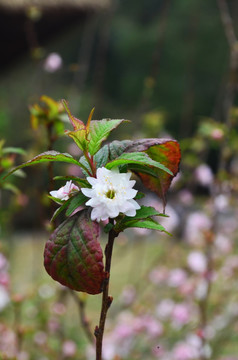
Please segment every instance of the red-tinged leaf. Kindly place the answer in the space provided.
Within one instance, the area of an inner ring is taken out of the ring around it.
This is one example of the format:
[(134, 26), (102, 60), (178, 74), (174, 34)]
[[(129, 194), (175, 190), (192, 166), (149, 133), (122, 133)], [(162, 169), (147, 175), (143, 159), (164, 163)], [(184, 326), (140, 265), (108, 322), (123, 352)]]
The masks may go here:
[(68, 104), (66, 101), (67, 100), (62, 100), (63, 105), (68, 115), (70, 121), (73, 126), (75, 131), (84, 129), (86, 128), (84, 123), (83, 122), (72, 115), (69, 109)]
[(166, 202), (165, 197), (166, 193), (170, 186), (172, 180), (176, 175), (179, 169), (179, 165), (181, 157), (180, 147), (177, 140), (151, 138), (153, 139), (144, 139), (133, 141), (128, 140), (120, 141), (114, 141), (107, 145), (101, 148), (95, 156), (96, 161), (100, 166), (104, 166), (111, 161), (117, 159), (125, 153), (136, 152), (144, 152), (148, 154), (151, 159), (162, 164), (173, 173), (170, 174), (162, 169), (159, 169), (152, 166), (148, 167), (143, 165), (139, 166), (138, 164), (128, 164), (128, 168), (139, 176), (146, 187), (157, 193), (159, 197), (163, 200), (164, 206)]
[(156, 192), (163, 201), (164, 207), (166, 202), (165, 197), (166, 193), (170, 186), (172, 179), (175, 177), (179, 170), (179, 166), (181, 157), (180, 147), (177, 141), (173, 140), (163, 139), (141, 139), (134, 142), (125, 149), (125, 152), (130, 152), (141, 151), (147, 153), (151, 159), (161, 163), (173, 173), (172, 175), (160, 169), (153, 167), (153, 171), (157, 173), (157, 177), (149, 175), (139, 171), (140, 172), (135, 171), (139, 176), (146, 187), (152, 191)]
[(46, 244), (44, 254), (44, 262), (45, 268), (48, 273), (53, 279), (74, 290), (85, 292), (91, 294), (97, 294), (101, 292), (101, 288), (105, 275), (104, 270), (102, 249), (98, 241), (99, 233), (99, 223), (91, 221), (88, 210), (84, 209), (66, 220), (55, 230)]

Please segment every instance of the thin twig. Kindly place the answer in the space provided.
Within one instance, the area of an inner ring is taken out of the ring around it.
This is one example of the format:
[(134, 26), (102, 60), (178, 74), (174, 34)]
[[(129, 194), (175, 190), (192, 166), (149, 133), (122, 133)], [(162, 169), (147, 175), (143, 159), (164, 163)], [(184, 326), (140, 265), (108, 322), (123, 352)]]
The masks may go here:
[(235, 46), (237, 42), (237, 40), (235, 34), (232, 20), (230, 15), (228, 6), (225, 0), (217, 0), (220, 12), (221, 18), (224, 28), (227, 39), (228, 42), (231, 48)]
[[(103, 291), (101, 311), (100, 317), (99, 326), (96, 326), (95, 330), (96, 344), (96, 360), (102, 360), (102, 347), (104, 331), (106, 318), (108, 310), (113, 300), (113, 298), (112, 297), (108, 295), (109, 289), (110, 272), (112, 255), (114, 240), (117, 235), (113, 229), (109, 232), (108, 241), (108, 242), (105, 249), (105, 255), (106, 259), (105, 270), (106, 277), (103, 283), (102, 287)], [(112, 224), (114, 223), (112, 219), (110, 219), (110, 223)]]
[(80, 318), (80, 321), (83, 329), (90, 343), (94, 344), (94, 337), (92, 332), (90, 328), (90, 324), (86, 316), (85, 311), (85, 301), (79, 298), (73, 290), (70, 291), (70, 292), (76, 303), (77, 304)]
[[(230, 49), (230, 61), (228, 75), (228, 79), (226, 89), (224, 96), (223, 109), (224, 122), (227, 128), (228, 133), (231, 128), (231, 121), (230, 112), (233, 106), (237, 82), (238, 58), (238, 42), (236, 37), (232, 20), (229, 10), (228, 6), (225, 0), (217, 0), (218, 5), (220, 12), (221, 19), (223, 24), (224, 30)], [(224, 171), (225, 167), (226, 160), (225, 155), (225, 149), (228, 143), (228, 139), (224, 137), (223, 143), (221, 145), (220, 154), (220, 158), (218, 171)]]

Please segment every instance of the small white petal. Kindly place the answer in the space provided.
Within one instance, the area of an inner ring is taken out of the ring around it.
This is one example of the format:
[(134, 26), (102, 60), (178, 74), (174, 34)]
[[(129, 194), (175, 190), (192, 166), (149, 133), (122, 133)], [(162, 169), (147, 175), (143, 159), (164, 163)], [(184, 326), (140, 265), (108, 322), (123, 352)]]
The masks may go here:
[(81, 188), (82, 193), (86, 196), (89, 197), (91, 197), (92, 196), (94, 191), (92, 189), (88, 188)]

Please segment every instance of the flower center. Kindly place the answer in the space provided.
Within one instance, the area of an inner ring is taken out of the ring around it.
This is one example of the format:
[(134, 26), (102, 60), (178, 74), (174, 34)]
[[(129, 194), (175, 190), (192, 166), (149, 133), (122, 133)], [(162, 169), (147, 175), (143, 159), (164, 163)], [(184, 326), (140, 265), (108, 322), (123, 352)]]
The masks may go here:
[(115, 197), (115, 195), (116, 193), (114, 189), (109, 189), (105, 194), (107, 198), (112, 199), (116, 198)]

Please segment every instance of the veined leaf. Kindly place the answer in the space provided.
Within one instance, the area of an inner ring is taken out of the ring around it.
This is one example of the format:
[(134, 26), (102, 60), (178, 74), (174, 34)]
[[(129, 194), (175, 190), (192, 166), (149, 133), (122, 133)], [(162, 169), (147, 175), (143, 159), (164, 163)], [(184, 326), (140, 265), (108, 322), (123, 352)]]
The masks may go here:
[(123, 223), (123, 230), (127, 228), (132, 228), (136, 227), (139, 228), (143, 228), (155, 230), (162, 231), (160, 232), (165, 232), (166, 234), (171, 235), (171, 234), (167, 232), (163, 226), (152, 219), (148, 218), (144, 220), (132, 220), (125, 223)]
[(70, 154), (64, 153), (60, 153), (56, 151), (47, 151), (36, 156), (32, 159), (16, 167), (9, 172), (4, 178), (8, 177), (11, 174), (17, 170), (25, 167), (35, 165), (40, 163), (49, 162), (55, 162), (53, 161), (60, 162), (64, 162), (74, 164), (86, 169), (85, 166), (73, 158)]
[(74, 290), (81, 291), (91, 294), (99, 294), (102, 290), (102, 283), (105, 277), (103, 261), (103, 255), (101, 247), (98, 241), (99, 233), (99, 223), (91, 221), (88, 210), (84, 209), (66, 220), (56, 229), (47, 242), (45, 246), (44, 257), (44, 262), (45, 268), (48, 273), (53, 279)]
[(121, 155), (116, 159), (110, 162), (106, 165), (106, 168), (111, 169), (116, 166), (118, 167), (119, 165), (126, 164), (136, 164), (146, 166), (153, 166), (154, 168), (158, 168), (170, 174), (170, 176), (174, 174), (162, 164), (158, 162), (151, 159), (146, 153), (142, 152), (133, 152), (131, 153), (124, 153)]
[(126, 121), (127, 120), (120, 119), (112, 120), (108, 119), (104, 119), (99, 121), (98, 120), (94, 120), (90, 122), (88, 137), (89, 142), (88, 145), (88, 150), (92, 156), (93, 155), (97, 153), (97, 152), (100, 148), (101, 144), (109, 135), (112, 130), (119, 126), (122, 122)]
[(139, 171), (135, 171), (142, 181), (145, 186), (151, 190), (156, 192), (162, 200), (165, 208), (166, 198), (165, 200), (165, 195), (170, 186), (172, 180), (176, 175), (178, 171), (181, 157), (180, 147), (177, 141), (173, 140), (163, 139), (141, 139), (134, 142), (126, 148), (126, 152), (142, 151), (149, 155), (152, 160), (157, 161), (161, 163), (169, 169), (172, 173), (165, 172), (158, 168), (152, 168), (157, 173), (157, 177), (151, 176)]
[[(133, 217), (133, 221), (135, 219), (145, 219), (149, 217), (156, 216), (163, 216), (168, 217), (165, 215), (160, 213), (155, 209), (153, 207), (143, 206), (142, 204), (141, 208), (136, 211), (136, 215)], [(131, 219), (131, 218), (126, 216), (123, 220), (124, 221), (130, 221)]]
[(88, 145), (87, 134), (87, 129), (85, 128), (81, 128), (83, 129), (72, 131), (67, 131), (66, 129), (65, 133), (72, 138), (79, 148), (83, 151), (85, 151), (86, 150)]

